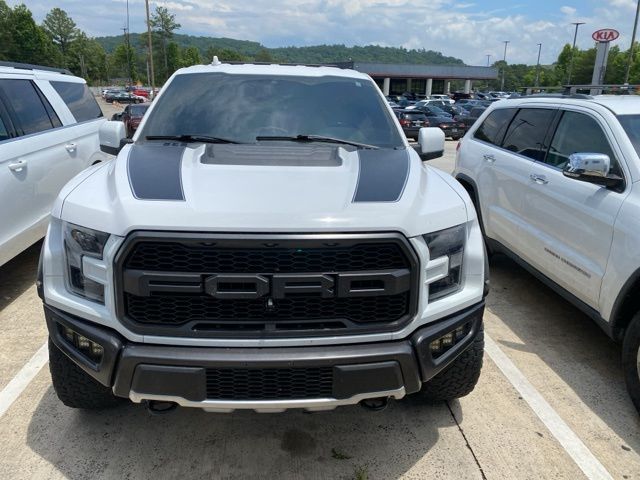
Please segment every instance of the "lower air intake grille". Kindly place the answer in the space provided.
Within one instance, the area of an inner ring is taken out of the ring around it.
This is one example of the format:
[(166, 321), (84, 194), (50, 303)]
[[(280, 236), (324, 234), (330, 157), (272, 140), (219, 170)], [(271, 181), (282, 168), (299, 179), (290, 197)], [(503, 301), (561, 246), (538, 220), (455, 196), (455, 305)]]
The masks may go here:
[(262, 369), (207, 369), (206, 373), (207, 389), (207, 399), (214, 400), (275, 400), (298, 399), (332, 398), (333, 382), (333, 367), (321, 367), (319, 368), (284, 368)]

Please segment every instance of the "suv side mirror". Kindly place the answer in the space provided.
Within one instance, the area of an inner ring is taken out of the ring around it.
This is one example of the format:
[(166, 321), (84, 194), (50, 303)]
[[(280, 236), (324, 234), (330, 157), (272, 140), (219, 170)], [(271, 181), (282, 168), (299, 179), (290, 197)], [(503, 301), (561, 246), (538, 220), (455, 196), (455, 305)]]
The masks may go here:
[(569, 178), (590, 183), (598, 184), (610, 188), (619, 188), (623, 183), (623, 179), (619, 176), (610, 174), (611, 165), (611, 161), (608, 155), (599, 153), (575, 153), (569, 156), (569, 160), (563, 170), (563, 175)]
[(418, 140), (419, 148), (418, 152), (420, 157), (423, 161), (430, 160), (444, 156), (445, 142), (445, 136), (443, 131), (437, 127), (424, 127), (419, 130), (419, 136)]
[(120, 121), (106, 121), (100, 126), (99, 133), (100, 151), (113, 155), (117, 155), (123, 146), (124, 144), (122, 140), (126, 139), (126, 135), (124, 123)]

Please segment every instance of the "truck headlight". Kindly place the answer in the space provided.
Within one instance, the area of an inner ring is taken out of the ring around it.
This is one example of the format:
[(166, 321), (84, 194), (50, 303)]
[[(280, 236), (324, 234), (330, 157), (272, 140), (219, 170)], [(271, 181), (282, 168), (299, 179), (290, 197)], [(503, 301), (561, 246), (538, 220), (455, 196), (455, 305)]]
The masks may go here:
[(102, 259), (104, 246), (109, 237), (108, 233), (98, 231), (68, 223), (64, 223), (64, 239), (66, 262), (66, 283), (69, 291), (85, 298), (104, 303), (104, 285), (101, 284), (84, 276), (83, 271), (83, 257), (87, 256), (99, 259)]
[(424, 235), (430, 254), (430, 260), (427, 266), (427, 282), (429, 286), (429, 301), (433, 301), (454, 293), (461, 289), (466, 230), (465, 224)]

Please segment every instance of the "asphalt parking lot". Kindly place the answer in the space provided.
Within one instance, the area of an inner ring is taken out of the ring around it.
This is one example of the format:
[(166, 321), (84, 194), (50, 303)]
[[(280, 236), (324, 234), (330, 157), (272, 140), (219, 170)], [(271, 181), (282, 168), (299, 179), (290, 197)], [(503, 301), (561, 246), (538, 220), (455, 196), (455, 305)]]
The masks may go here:
[[(485, 316), (487, 348), (482, 375), (474, 393), (456, 402), (428, 405), (415, 397), (392, 403), (386, 411), (374, 413), (353, 406), (311, 415), (293, 410), (283, 414), (232, 413), (212, 414), (182, 408), (167, 416), (150, 416), (142, 406), (132, 404), (115, 410), (91, 413), (69, 410), (58, 401), (52, 388), (42, 346), (47, 339), (44, 318), (34, 282), (40, 244), (36, 245), (0, 268), (0, 391), (0, 478), (115, 478), (217, 478), (240, 479), (266, 478), (371, 479), (519, 479), (640, 478), (640, 419), (627, 395), (620, 366), (620, 346), (613, 342), (588, 318), (505, 257), (496, 256), (491, 262), (492, 286)], [(453, 168), (456, 142), (447, 141), (446, 156), (430, 163), (449, 172)], [(14, 387), (33, 370), (39, 372), (19, 390)], [(6, 402), (8, 388), (15, 393), (16, 401)], [(109, 117), (116, 107), (104, 108)]]

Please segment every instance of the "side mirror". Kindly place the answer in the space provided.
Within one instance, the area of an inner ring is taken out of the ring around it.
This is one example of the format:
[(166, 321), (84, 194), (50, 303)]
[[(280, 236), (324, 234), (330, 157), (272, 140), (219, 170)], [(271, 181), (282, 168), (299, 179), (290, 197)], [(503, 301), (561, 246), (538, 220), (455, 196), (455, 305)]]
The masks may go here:
[(423, 161), (435, 159), (443, 156), (445, 147), (445, 137), (444, 133), (440, 128), (434, 127), (427, 127), (419, 129), (419, 136), (418, 140), (419, 148), (418, 152), (420, 157)]
[(123, 146), (124, 144), (122, 140), (126, 139), (126, 135), (124, 123), (120, 121), (106, 121), (101, 126), (99, 130), (99, 139), (101, 151), (112, 155), (117, 155)]
[(601, 185), (610, 188), (621, 188), (624, 184), (624, 179), (618, 176), (610, 174), (611, 165), (611, 161), (608, 155), (599, 153), (576, 153), (569, 156), (569, 160), (563, 170), (563, 175), (569, 178), (590, 183)]

